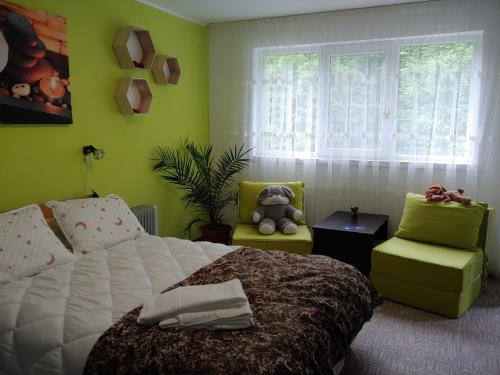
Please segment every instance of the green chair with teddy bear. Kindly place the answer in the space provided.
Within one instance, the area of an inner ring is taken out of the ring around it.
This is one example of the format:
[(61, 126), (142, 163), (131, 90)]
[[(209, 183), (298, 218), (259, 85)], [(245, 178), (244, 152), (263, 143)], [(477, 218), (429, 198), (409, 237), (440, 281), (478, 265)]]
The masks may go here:
[(394, 237), (374, 248), (372, 254), (372, 262), (371, 279), (377, 289), (385, 298), (450, 317), (457, 318), (463, 314), (479, 296), (486, 282), (486, 264), (488, 245), (488, 234), (493, 227), (494, 211), (484, 202), (473, 202), (462, 195), (463, 190), (448, 192), (441, 185), (432, 185), (427, 191), (426, 196), (412, 193), (407, 194), (404, 210), (399, 227)]
[(238, 207), (239, 221), (233, 232), (232, 245), (244, 246), (267, 250), (281, 250), (301, 254), (312, 254), (312, 236), (304, 220), (304, 185), (302, 181), (290, 182), (264, 182), (242, 181), (239, 185), (239, 196)]

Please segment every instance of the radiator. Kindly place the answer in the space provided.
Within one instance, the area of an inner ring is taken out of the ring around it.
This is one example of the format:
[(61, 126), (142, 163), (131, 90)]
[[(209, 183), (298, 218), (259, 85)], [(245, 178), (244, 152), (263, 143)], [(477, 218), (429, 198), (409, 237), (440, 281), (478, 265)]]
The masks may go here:
[(145, 231), (151, 235), (158, 235), (158, 210), (156, 206), (152, 205), (139, 205), (141, 206), (132, 207), (131, 209), (132, 211), (138, 219), (142, 226), (144, 227)]

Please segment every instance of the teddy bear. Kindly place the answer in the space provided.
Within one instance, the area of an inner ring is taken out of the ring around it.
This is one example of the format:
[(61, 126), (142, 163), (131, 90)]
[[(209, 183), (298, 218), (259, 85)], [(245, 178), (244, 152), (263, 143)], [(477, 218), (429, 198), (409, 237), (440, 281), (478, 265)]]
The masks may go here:
[(464, 191), (464, 189), (459, 188), (459, 189), (452, 191), (445, 191), (444, 194), (445, 198), (444, 202), (450, 201), (454, 201), (460, 203), (464, 205), (469, 205), (471, 202), (471, 198), (463, 195)]
[(452, 191), (447, 191), (443, 185), (438, 184), (434, 184), (429, 186), (425, 194), (426, 200), (430, 202), (435, 202), (442, 201), (444, 202), (455, 201), (464, 205), (469, 205), (471, 202), (471, 198), (463, 195), (465, 189), (459, 189)]
[(425, 197), (428, 202), (430, 202), (445, 201), (446, 199), (444, 195), (444, 194), (447, 190), (445, 189), (443, 185), (438, 184), (434, 184), (430, 186), (429, 186), (425, 194)]
[(257, 199), (259, 204), (257, 208), (251, 215), (253, 222), (257, 224), (259, 233), (266, 235), (270, 235), (274, 233), (277, 227), (283, 234), (292, 234), (296, 233), (298, 228), (296, 224), (303, 216), (303, 212), (289, 204), (290, 200), (295, 198), (295, 194), (289, 187), (281, 185), (269, 185), (259, 192)]

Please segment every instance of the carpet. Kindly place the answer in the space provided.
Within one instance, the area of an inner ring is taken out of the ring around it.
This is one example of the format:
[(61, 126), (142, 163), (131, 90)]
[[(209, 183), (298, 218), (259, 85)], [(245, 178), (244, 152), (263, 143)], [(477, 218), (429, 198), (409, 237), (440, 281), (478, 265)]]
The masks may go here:
[(452, 319), (399, 304), (387, 300), (375, 310), (374, 316), (363, 328), (351, 345), (352, 354), (345, 364), (342, 375), (463, 375), (467, 374), (482, 375), (500, 375), (500, 279), (489, 278), (487, 292), (477, 300), (471, 308), (459, 319)]

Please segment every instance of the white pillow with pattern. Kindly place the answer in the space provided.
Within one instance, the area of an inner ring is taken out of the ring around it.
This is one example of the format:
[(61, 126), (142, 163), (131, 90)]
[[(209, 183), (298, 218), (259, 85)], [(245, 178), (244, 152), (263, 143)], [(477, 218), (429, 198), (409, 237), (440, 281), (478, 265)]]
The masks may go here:
[(145, 231), (126, 203), (118, 195), (107, 195), (109, 196), (98, 198), (90, 198), (62, 201), (50, 201), (45, 204), (52, 209), (55, 217), (66, 237), (72, 246), (74, 251), (83, 254), (99, 249), (102, 249), (124, 241), (133, 239), (145, 234)]
[(73, 261), (75, 257), (67, 250), (49, 227), (38, 205), (32, 205), (0, 214), (0, 283), (9, 282), (27, 276), (31, 276), (44, 270)]

